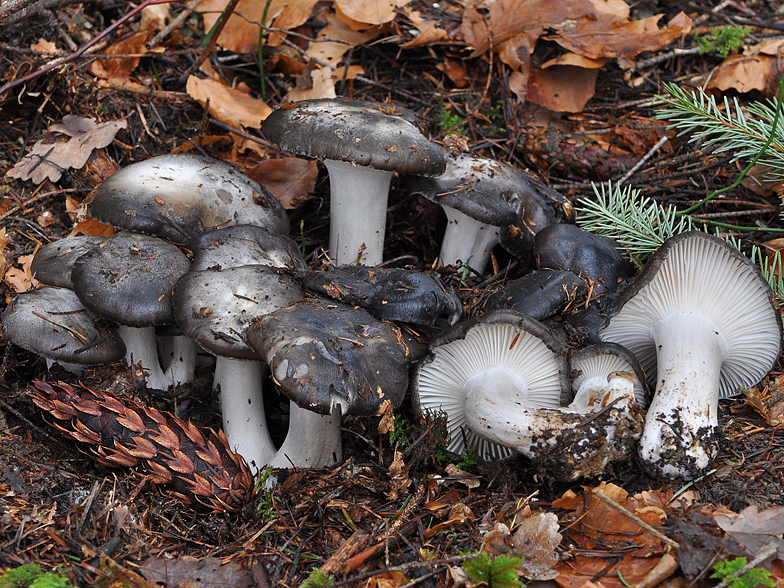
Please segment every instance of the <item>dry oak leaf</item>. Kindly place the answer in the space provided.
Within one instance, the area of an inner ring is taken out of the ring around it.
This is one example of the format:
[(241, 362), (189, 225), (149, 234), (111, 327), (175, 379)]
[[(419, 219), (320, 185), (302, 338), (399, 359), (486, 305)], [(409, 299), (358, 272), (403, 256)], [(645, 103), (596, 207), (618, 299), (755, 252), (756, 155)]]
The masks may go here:
[(46, 53), (50, 54), (59, 53), (59, 51), (54, 43), (46, 40), (44, 38), (40, 38), (38, 42), (31, 45), (30, 48), (33, 51), (39, 53)]
[(327, 24), (319, 32), (316, 37), (316, 42), (309, 43), (306, 52), (316, 61), (337, 67), (343, 57), (351, 48), (373, 40), (380, 34), (380, 29), (372, 28), (366, 31), (356, 31), (351, 26), (340, 19), (337, 15), (330, 13), (326, 17)]
[(740, 543), (752, 557), (758, 553), (764, 545), (773, 542), (778, 546), (778, 559), (784, 559), (784, 507), (775, 507), (759, 511), (758, 505), (750, 505), (737, 514), (725, 510), (713, 514), (714, 519), (721, 529)]
[(707, 85), (707, 89), (717, 89), (725, 91), (731, 88), (743, 93), (755, 90), (764, 91), (768, 81), (775, 72), (777, 59), (767, 55), (760, 54), (756, 55), (731, 55), (721, 63), (710, 79)]
[(88, 72), (98, 78), (108, 80), (120, 84), (128, 82), (131, 73), (136, 69), (142, 56), (149, 52), (145, 44), (148, 39), (154, 34), (154, 30), (143, 30), (113, 44), (103, 51), (108, 55), (132, 55), (132, 57), (123, 57), (102, 59), (93, 61), (88, 67)]
[(294, 88), (285, 95), (283, 102), (296, 102), (304, 100), (323, 98), (336, 98), (335, 85), (332, 75), (334, 70), (330, 67), (313, 69), (310, 74), (312, 84), (310, 88)]
[(408, 4), (411, 0), (335, 0), (335, 5), (344, 14), (354, 21), (371, 25), (380, 25), (394, 20), (396, 13), (396, 9)]
[(93, 150), (108, 146), (113, 140), (118, 130), (128, 128), (125, 120), (96, 123), (94, 119), (79, 117), (75, 115), (65, 115), (61, 125), (53, 125), (49, 130), (66, 134), (71, 137), (68, 141), (59, 143), (46, 143), (42, 140), (37, 141), (28, 154), (19, 161), (12, 169), (7, 172), (8, 176), (24, 180), (31, 180), (38, 185), (47, 179), (53, 182), (58, 182), (64, 171), (70, 168), (80, 169), (84, 166)]
[(559, 555), (555, 552), (562, 540), (562, 536), (559, 532), (559, 523), (556, 515), (552, 513), (536, 513), (528, 518), (523, 519), (513, 534), (510, 538), (511, 547), (517, 552), (526, 554), (522, 564), (523, 573), (527, 578), (535, 580), (552, 580), (559, 575), (554, 569), (559, 561)]
[(664, 28), (659, 29), (657, 24), (662, 15), (653, 16), (646, 19), (628, 22), (613, 22), (609, 23), (599, 20), (585, 23), (573, 31), (564, 31), (553, 39), (567, 50), (592, 59), (609, 58), (631, 58), (644, 51), (655, 51), (663, 48), (677, 38), (691, 32), (692, 20), (682, 12), (671, 19)]
[(448, 34), (446, 30), (438, 27), (439, 21), (435, 20), (426, 20), (422, 18), (419, 11), (406, 11), (407, 16), (412, 22), (416, 28), (419, 34), (413, 39), (402, 44), (402, 48), (410, 48), (439, 42), (447, 38)]
[(248, 127), (257, 129), (261, 127), (261, 122), (273, 111), (267, 104), (241, 91), (211, 79), (201, 79), (195, 76), (189, 76), (186, 85), (186, 90), (188, 94), (203, 106), (209, 101), (209, 113), (216, 119), (235, 128)]
[(556, 112), (580, 112), (595, 93), (595, 83), (598, 76), (598, 69), (587, 69), (580, 67), (566, 65), (564, 66), (556, 66), (546, 69), (532, 71), (528, 81), (527, 94), (527, 100)]

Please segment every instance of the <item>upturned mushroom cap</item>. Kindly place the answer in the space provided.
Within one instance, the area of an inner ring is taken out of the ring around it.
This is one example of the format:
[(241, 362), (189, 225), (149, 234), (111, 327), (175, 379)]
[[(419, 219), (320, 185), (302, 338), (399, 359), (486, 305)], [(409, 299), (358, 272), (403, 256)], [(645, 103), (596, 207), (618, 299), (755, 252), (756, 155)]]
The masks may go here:
[(266, 137), (287, 151), (309, 157), (340, 161), (387, 171), (417, 175), (437, 175), (445, 170), (446, 150), (424, 137), (418, 118), (413, 112), (395, 105), (342, 98), (324, 98), (283, 105), (271, 113), (262, 123), (262, 129)]
[(536, 233), (534, 253), (539, 269), (558, 269), (572, 272), (586, 280), (590, 278), (594, 283), (593, 292), (596, 294), (616, 288), (619, 282), (634, 276), (634, 267), (609, 240), (585, 231), (574, 225), (562, 224), (553, 224)]
[(71, 271), (76, 260), (96, 246), (106, 241), (106, 237), (81, 235), (79, 236), (66, 237), (48, 244), (40, 249), (34, 257), (30, 268), (31, 272), (40, 283), (64, 288), (73, 289), (73, 283), (71, 277)]
[(350, 305), (359, 305), (370, 310), (380, 320), (395, 320), (423, 325), (434, 325), (440, 316), (447, 315), (450, 324), (454, 324), (462, 315), (462, 306), (460, 301), (452, 291), (447, 291), (436, 279), (419, 272), (395, 268), (379, 268), (363, 266), (346, 266), (332, 270), (309, 272), (303, 276), (303, 285), (308, 289), (319, 294)]
[(307, 299), (260, 318), (246, 332), (247, 341), (270, 366), (274, 380), (287, 396), (299, 406), (320, 414), (333, 414), (336, 406), (342, 415), (350, 414), (366, 416), (375, 414), (384, 401), (389, 400), (393, 408), (400, 406), (406, 390), (411, 357), (399, 329), (393, 324), (376, 320), (366, 310), (328, 301)]
[(194, 253), (194, 259), (190, 271), (199, 271), (207, 269), (226, 269), (248, 265), (268, 265), (272, 267), (305, 270), (307, 266), (296, 243), (286, 235), (282, 235), (254, 225), (238, 225), (205, 232), (195, 237), (188, 245)]
[(298, 281), (285, 271), (262, 265), (250, 265), (220, 270), (206, 270), (190, 272), (182, 277), (177, 285), (175, 293), (175, 315), (185, 334), (207, 350), (215, 354), (241, 359), (258, 360), (259, 356), (245, 341), (245, 333), (256, 317), (268, 314), (304, 298), (304, 293)]
[(555, 270), (540, 270), (512, 281), (505, 285), (489, 296), (484, 307), (485, 311), (497, 309), (509, 309), (526, 314), (538, 320), (542, 320), (550, 316), (563, 307), (585, 293), (586, 289), (584, 281), (571, 272)]
[(781, 351), (782, 331), (781, 315), (768, 284), (755, 265), (728, 243), (705, 233), (693, 231), (670, 238), (654, 253), (638, 276), (621, 291), (606, 324), (599, 332), (601, 339), (622, 344), (637, 356), (650, 379), (655, 377), (656, 391), (648, 413), (640, 447), (641, 456), (653, 473), (665, 477), (694, 478), (703, 472), (717, 450), (718, 399), (737, 394), (760, 381), (773, 366)]
[(174, 322), (172, 292), (177, 281), (190, 268), (190, 262), (178, 247), (156, 237), (121, 231), (76, 260), (72, 272), (72, 278), (75, 292), (84, 305), (96, 314), (123, 325), (134, 327), (145, 327)]
[(182, 243), (198, 233), (229, 225), (248, 224), (263, 226), (274, 232), (287, 233), (289, 228), (288, 218), (282, 204), (267, 190), (257, 182), (225, 163), (199, 155), (187, 154), (171, 154), (154, 157), (128, 166), (103, 181), (93, 193), (87, 207), (88, 213), (96, 220), (131, 231), (150, 234)]
[(45, 287), (19, 294), (4, 311), (2, 321), (2, 333), (11, 343), (49, 359), (69, 364), (103, 364), (120, 360), (125, 353), (125, 346), (116, 333), (83, 306), (78, 297), (70, 290), (62, 288)]
[[(526, 315), (512, 311), (492, 311), (477, 318), (459, 323), (431, 341), (431, 355), (418, 365), (413, 377), (411, 391), (413, 407), (419, 413), (444, 411), (447, 415), (447, 426), (450, 437), (449, 450), (459, 454), (467, 447), (476, 447), (483, 458), (501, 458), (512, 454), (508, 448), (486, 440), (468, 425), (467, 405), (474, 392), (485, 390), (490, 392), (500, 404), (481, 403), (490, 410), (496, 408), (506, 413), (504, 419), (515, 420), (516, 410), (508, 411), (502, 407), (514, 405), (520, 408), (542, 407), (557, 408), (570, 402), (572, 398), (568, 361), (564, 348), (547, 327)], [(498, 422), (498, 429), (504, 429), (504, 423)]]
[(648, 386), (645, 373), (638, 359), (627, 349), (619, 344), (605, 342), (573, 350), (571, 356), (571, 361), (573, 373), (572, 386), (575, 395), (583, 384), (593, 379), (603, 380), (603, 385), (607, 383), (608, 376), (615, 372), (622, 372), (632, 374), (636, 380), (634, 384), (634, 397), (642, 408), (648, 405), (650, 398), (650, 390)]

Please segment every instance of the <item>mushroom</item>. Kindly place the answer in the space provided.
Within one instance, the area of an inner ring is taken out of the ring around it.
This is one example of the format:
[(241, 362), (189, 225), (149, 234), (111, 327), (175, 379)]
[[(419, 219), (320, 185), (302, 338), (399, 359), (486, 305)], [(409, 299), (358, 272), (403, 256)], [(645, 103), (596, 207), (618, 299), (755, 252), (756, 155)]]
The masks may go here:
[(79, 235), (63, 238), (48, 244), (38, 250), (33, 259), (30, 268), (31, 273), (40, 283), (64, 288), (73, 289), (73, 283), (71, 277), (71, 271), (76, 260), (96, 246), (104, 242), (107, 238), (98, 236)]
[(414, 113), (394, 105), (341, 98), (309, 100), (283, 105), (269, 115), (262, 123), (262, 129), (267, 138), (286, 150), (299, 155), (323, 159), (330, 176), (330, 225), (329, 250), (337, 265), (353, 263), (377, 265), (382, 261), (389, 187), (394, 172), (417, 175), (437, 175), (445, 170), (446, 150), (424, 138)]
[(497, 290), (489, 296), (482, 308), (486, 311), (497, 309), (509, 309), (526, 314), (538, 320), (543, 320), (585, 293), (585, 282), (572, 272), (555, 270), (540, 270), (511, 281)]
[(368, 309), (380, 320), (394, 320), (424, 325), (434, 325), (440, 316), (444, 314), (448, 316), (449, 325), (453, 325), (462, 315), (462, 306), (460, 301), (451, 290), (447, 291), (436, 279), (422, 273), (398, 268), (381, 268), (362, 266), (346, 266), (326, 271), (314, 271), (303, 275), (303, 284), (306, 288), (323, 296), (328, 296), (345, 304), (358, 305)]
[(447, 226), (438, 259), (442, 265), (454, 265), (460, 260), (481, 273), (486, 265), (493, 247), (500, 242), (500, 228), (514, 223), (517, 217), (516, 209), (508, 201), (520, 192), (530, 191), (530, 187), (515, 169), (500, 162), (465, 153), (448, 158), (445, 172), (437, 177), (409, 177), (405, 179), (406, 186), (411, 193), (428, 199), (441, 205), (447, 217)]
[(693, 479), (703, 474), (717, 450), (718, 400), (739, 393), (760, 381), (773, 366), (781, 350), (782, 328), (780, 312), (768, 284), (755, 265), (725, 241), (702, 232), (692, 231), (670, 238), (650, 258), (643, 270), (622, 290), (610, 311), (610, 317), (598, 333), (602, 340), (616, 342), (626, 347), (639, 358), (646, 373), (656, 381), (655, 394), (648, 410), (640, 443), (640, 454), (649, 471), (660, 477)]
[(226, 269), (248, 265), (267, 265), (271, 267), (305, 270), (307, 266), (296, 243), (287, 236), (272, 232), (265, 228), (253, 225), (237, 225), (209, 231), (198, 235), (188, 244), (194, 254), (194, 259), (190, 271), (200, 271), (206, 269)]
[(575, 396), (572, 405), (587, 406), (593, 393), (588, 391), (606, 387), (609, 375), (615, 372), (624, 372), (632, 375), (636, 381), (633, 389), (636, 402), (643, 407), (648, 405), (650, 398), (649, 389), (644, 371), (638, 359), (627, 349), (619, 344), (604, 342), (573, 350), (571, 354), (571, 361), (573, 373), (572, 380), (572, 386)]
[(191, 154), (171, 154), (154, 157), (128, 166), (103, 181), (92, 194), (86, 209), (94, 219), (126, 230), (154, 235), (179, 243), (184, 243), (196, 234), (215, 228), (239, 224), (251, 224), (265, 227), (274, 232), (287, 234), (289, 227), (288, 218), (282, 204), (260, 184), (227, 164), (207, 157)]
[(245, 332), (257, 316), (263, 316), (303, 298), (304, 293), (297, 280), (286, 271), (262, 265), (249, 265), (219, 270), (205, 270), (187, 273), (178, 282), (174, 298), (176, 320), (186, 334), (206, 350), (216, 355), (215, 386), (220, 389), (223, 428), (231, 448), (241, 454), (252, 467), (257, 469), (269, 463), (275, 452), (266, 421), (263, 398), (264, 367), (257, 353), (245, 342)]
[(346, 415), (372, 416), (385, 406), (396, 409), (402, 401), (407, 387), (411, 356), (399, 328), (390, 323), (375, 320), (366, 310), (324, 300), (307, 299), (259, 318), (246, 332), (247, 342), (267, 361), (276, 383), (292, 402), (288, 436), (270, 464), (276, 467), (316, 467), (330, 465), (342, 460), (342, 448), (340, 430), (341, 418)]
[(5, 309), (2, 319), (2, 333), (11, 343), (46, 358), (48, 367), (55, 361), (69, 371), (80, 375), (82, 365), (94, 365), (115, 362), (125, 355), (125, 346), (115, 332), (96, 318), (94, 314), (85, 308), (73, 291), (63, 288), (43, 287), (19, 294)]
[(414, 408), (419, 413), (444, 411), (447, 416), (447, 428), (450, 439), (448, 450), (458, 454), (468, 447), (476, 447), (480, 456), (486, 459), (507, 457), (517, 435), (517, 428), (525, 424), (525, 412), (544, 407), (555, 409), (572, 400), (568, 361), (564, 348), (546, 327), (531, 317), (513, 311), (497, 310), (458, 324), (430, 341), (431, 355), (418, 365), (412, 380), (411, 392)]
[[(126, 346), (126, 358), (129, 366), (140, 362), (147, 375), (147, 387), (166, 390), (173, 383), (180, 383), (184, 377), (181, 372), (164, 374), (157, 353), (155, 325), (174, 323), (172, 292), (177, 280), (190, 268), (190, 262), (178, 247), (156, 237), (122, 231), (114, 235), (76, 260), (72, 270), (72, 278), (75, 293), (86, 307), (97, 315), (120, 324), (119, 333)], [(180, 366), (178, 361), (175, 366), (190, 371), (190, 366)]]

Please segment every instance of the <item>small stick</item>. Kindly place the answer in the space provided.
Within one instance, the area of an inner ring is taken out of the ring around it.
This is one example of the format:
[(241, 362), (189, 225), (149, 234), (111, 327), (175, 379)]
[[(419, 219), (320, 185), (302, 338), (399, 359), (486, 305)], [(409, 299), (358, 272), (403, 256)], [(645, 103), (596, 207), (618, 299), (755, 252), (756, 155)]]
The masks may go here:
[(669, 139), (664, 135), (645, 155), (638, 163), (621, 178), (615, 183), (622, 185), (652, 157), (664, 144)]
[(621, 515), (625, 516), (653, 535), (655, 537), (674, 549), (680, 549), (680, 544), (677, 542), (671, 539), (629, 511), (621, 505), (601, 492), (594, 491), (594, 494), (601, 500), (618, 511)]

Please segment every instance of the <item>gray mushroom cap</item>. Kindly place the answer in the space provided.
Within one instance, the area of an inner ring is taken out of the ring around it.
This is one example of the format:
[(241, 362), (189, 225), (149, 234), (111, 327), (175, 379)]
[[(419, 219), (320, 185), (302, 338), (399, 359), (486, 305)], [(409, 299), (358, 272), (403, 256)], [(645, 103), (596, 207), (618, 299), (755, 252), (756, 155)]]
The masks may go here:
[(186, 335), (194, 340), (205, 349), (215, 354), (241, 359), (258, 360), (258, 354), (244, 341), (245, 332), (257, 317), (266, 315), (304, 298), (304, 293), (298, 281), (287, 272), (264, 265), (251, 265), (221, 270), (206, 270), (188, 273), (182, 277), (176, 287), (174, 304), (177, 323), (181, 325)]
[(6, 307), (2, 319), (2, 330), (5, 337), (15, 345), (52, 360), (74, 364), (103, 364), (120, 360), (125, 355), (125, 345), (113, 330), (97, 319), (95, 315), (85, 308), (73, 291), (62, 288), (45, 287), (19, 294), (13, 302)]
[(373, 415), (385, 400), (390, 400), (392, 407), (400, 406), (407, 388), (410, 355), (399, 329), (393, 324), (376, 320), (366, 310), (324, 300), (306, 300), (259, 318), (246, 334), (248, 342), (270, 366), (274, 379), (283, 392), (300, 407), (322, 414), (333, 414), (333, 407), (339, 406), (342, 414)]
[(272, 232), (265, 228), (252, 225), (238, 225), (209, 231), (196, 236), (189, 245), (194, 254), (194, 259), (190, 271), (199, 271), (207, 269), (225, 269), (249, 265), (268, 265), (272, 267), (305, 270), (307, 266), (296, 243), (287, 236)]
[(505, 308), (521, 312), (538, 320), (542, 320), (552, 315), (558, 310), (585, 293), (585, 282), (572, 272), (556, 270), (540, 270), (510, 282), (489, 296), (483, 307), (486, 311)]
[(572, 272), (585, 279), (591, 278), (595, 283), (593, 291), (597, 293), (616, 288), (619, 282), (635, 275), (633, 265), (625, 259), (611, 241), (583, 230), (574, 225), (556, 224), (545, 228), (536, 234), (534, 251), (539, 269), (558, 269)]
[(155, 157), (128, 166), (103, 181), (93, 193), (87, 207), (88, 213), (96, 220), (131, 231), (151, 234), (182, 243), (197, 233), (228, 225), (251, 224), (265, 227), (275, 232), (288, 233), (288, 218), (282, 204), (260, 184), (227, 164), (210, 158), (191, 154), (170, 154)]
[(190, 268), (190, 262), (178, 247), (156, 237), (136, 233), (120, 232), (107, 239), (104, 243), (77, 259), (72, 270), (72, 277), (75, 292), (84, 305), (99, 316), (110, 319), (122, 325), (133, 327), (145, 327), (174, 322), (172, 292), (177, 281)]
[(50, 243), (38, 250), (31, 264), (31, 272), (40, 283), (64, 288), (73, 289), (73, 283), (71, 277), (71, 271), (76, 260), (96, 246), (105, 241), (106, 237), (81, 235), (77, 236), (66, 237)]
[(462, 306), (460, 301), (451, 290), (447, 291), (436, 279), (422, 273), (398, 268), (380, 268), (364, 266), (344, 266), (333, 270), (309, 272), (303, 276), (303, 285), (309, 290), (347, 304), (358, 305), (368, 309), (378, 318), (384, 320), (395, 320), (423, 325), (434, 325), (440, 316), (447, 315), (450, 324), (454, 324), (462, 315)]
[(262, 129), (266, 137), (288, 151), (303, 156), (347, 162), (376, 169), (416, 175), (437, 175), (445, 170), (446, 150), (425, 137), (417, 117), (412, 111), (389, 104), (341, 98), (324, 98), (283, 105), (271, 113), (262, 123)]

